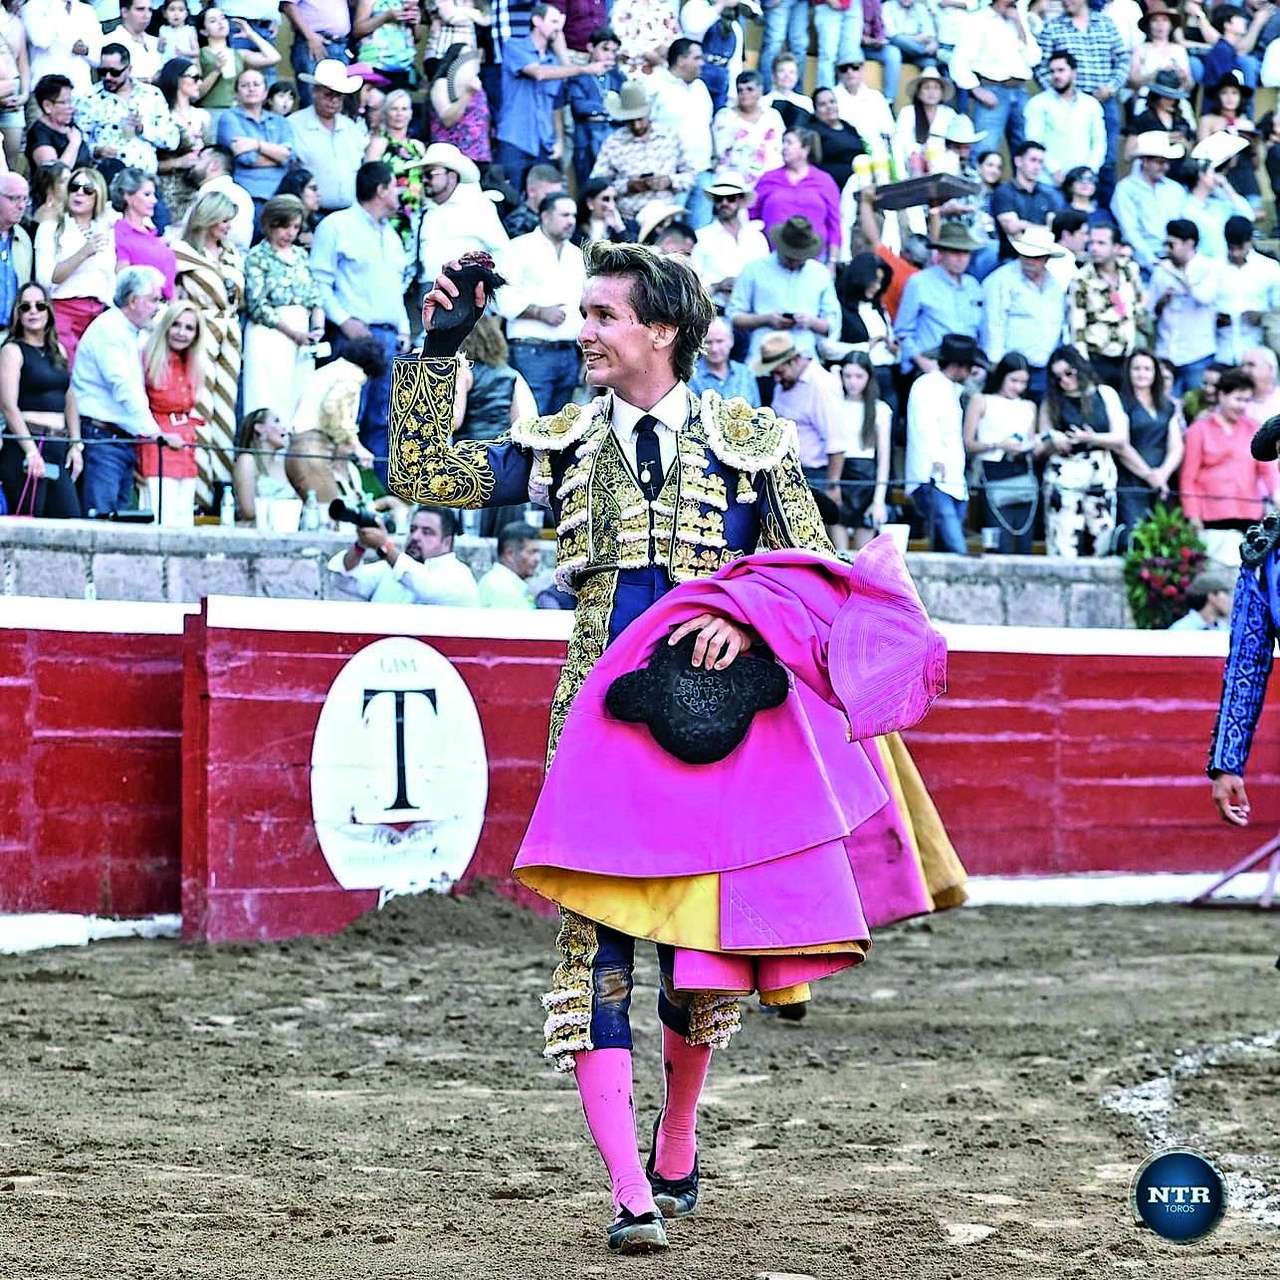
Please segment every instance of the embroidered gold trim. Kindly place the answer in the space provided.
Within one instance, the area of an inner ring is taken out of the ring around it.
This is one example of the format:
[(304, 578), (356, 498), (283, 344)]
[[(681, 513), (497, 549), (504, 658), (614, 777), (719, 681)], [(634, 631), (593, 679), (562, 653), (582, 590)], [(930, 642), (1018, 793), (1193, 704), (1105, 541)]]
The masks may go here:
[(739, 997), (719, 993), (695, 992), (689, 1006), (690, 1030), (686, 1039), (689, 1044), (694, 1046), (705, 1045), (715, 1048), (725, 1048), (733, 1035), (742, 1028)]
[(582, 439), (601, 420), (607, 425), (610, 419), (611, 397), (606, 395), (595, 399), (585, 406), (574, 403), (567, 404), (556, 414), (521, 420), (511, 426), (510, 435), (513, 441), (527, 447), (558, 452)]
[(548, 1015), (544, 1025), (544, 1056), (551, 1060), (559, 1072), (571, 1072), (575, 1066), (574, 1054), (592, 1049), (590, 1030), (593, 999), (592, 968), (598, 948), (596, 924), (573, 912), (563, 910), (556, 945), (562, 960), (552, 974), (552, 990), (543, 997), (542, 1004)]
[(707, 389), (701, 399), (701, 417), (709, 446), (720, 460), (733, 468), (751, 473), (767, 470), (777, 465), (785, 454), (795, 432), (794, 424), (777, 416), (768, 408), (755, 409), (741, 398), (723, 399), (715, 390)]

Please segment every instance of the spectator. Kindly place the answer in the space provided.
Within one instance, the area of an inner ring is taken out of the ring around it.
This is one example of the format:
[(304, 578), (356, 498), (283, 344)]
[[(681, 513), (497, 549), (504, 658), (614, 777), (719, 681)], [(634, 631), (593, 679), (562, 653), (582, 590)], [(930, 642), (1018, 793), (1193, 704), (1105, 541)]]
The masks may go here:
[(198, 34), (191, 22), (191, 16), (186, 0), (169, 0), (161, 8), (163, 23), (157, 35), (157, 48), (161, 58), (166, 60), (179, 59), (198, 64), (199, 54)]
[(694, 180), (694, 172), (679, 136), (652, 123), (651, 113), (652, 101), (645, 86), (640, 81), (628, 81), (619, 93), (606, 98), (606, 108), (611, 118), (620, 123), (606, 140), (596, 159), (591, 176), (609, 179), (619, 193), (618, 204), (624, 216), (638, 218), (642, 209), (653, 200), (669, 200), (673, 193), (687, 193)]
[(1032, 98), (1024, 111), (1027, 137), (1043, 141), (1045, 148), (1045, 170), (1055, 186), (1062, 184), (1068, 171), (1082, 166), (1098, 173), (1107, 160), (1107, 138), (1102, 106), (1096, 97), (1082, 92), (1078, 87), (1077, 60), (1069, 50), (1061, 49), (1053, 51), (1047, 60), (1049, 87)]
[(573, 78), (567, 83), (566, 96), (573, 123), (573, 162), (579, 195), (588, 181), (597, 156), (612, 128), (605, 104), (607, 95), (622, 90), (625, 78), (616, 65), (619, 43), (611, 28), (603, 26), (590, 33), (587, 43), (588, 60), (603, 68), (598, 74)]
[(300, 200), (292, 196), (277, 196), (265, 204), (261, 218), (263, 239), (251, 249), (245, 261), (247, 327), (245, 331), (242, 402), (255, 408), (268, 408), (287, 423), (291, 423), (303, 380), (314, 372), (314, 355), (311, 349), (324, 335), (324, 313), (321, 296), (305, 253), (296, 243), (306, 213)]
[(705, 341), (703, 352), (696, 363), (694, 375), (689, 383), (690, 389), (700, 397), (705, 391), (714, 390), (724, 399), (741, 398), (753, 407), (759, 407), (759, 394), (755, 380), (746, 366), (730, 359), (730, 354), (733, 344), (733, 330), (726, 319), (718, 317), (711, 322)]
[(725, 314), (735, 329), (750, 334), (750, 355), (757, 356), (767, 331), (787, 331), (800, 355), (815, 356), (818, 337), (832, 337), (840, 330), (841, 312), (828, 270), (815, 260), (825, 245), (806, 218), (796, 217), (774, 228), (768, 237), (774, 251), (770, 256), (745, 263), (736, 281)]
[(1183, 437), (1185, 426), (1180, 405), (1169, 393), (1159, 364), (1151, 353), (1139, 350), (1128, 357), (1121, 389), (1121, 404), (1129, 423), (1129, 443), (1118, 452), (1117, 516), (1120, 535), (1116, 549), (1123, 551), (1128, 545), (1134, 530), (1150, 513), (1156, 501), (1168, 502), (1170, 494), (1170, 483), (1183, 458)]
[(433, 143), (427, 150), (423, 172), (424, 203), (417, 248), (420, 279), (432, 282), (445, 264), (470, 251), (484, 251), (497, 258), (505, 253), (508, 241), (493, 204), (481, 190), (476, 165), (449, 143)]
[(892, 409), (879, 397), (876, 370), (865, 352), (853, 352), (839, 366), (845, 409), (845, 458), (841, 474), (841, 520), (847, 531), (851, 531), (853, 548), (858, 549), (867, 544), (888, 519), (887, 499), (891, 460)]
[[(964, 226), (947, 222), (942, 225), (937, 240), (928, 243), (937, 253), (937, 263), (908, 278), (902, 294), (902, 301), (895, 320), (896, 333), (902, 348), (902, 368), (906, 373), (927, 372), (934, 368), (930, 351), (939, 346), (946, 334), (970, 338), (975, 345), (981, 324), (982, 292), (980, 285), (967, 271), (973, 251), (983, 246)], [(935, 385), (934, 392), (945, 389)]]
[(83, 448), (75, 399), (69, 392), (69, 375), (65, 354), (58, 342), (48, 295), (38, 283), (20, 287), (8, 326), (8, 336), (0, 350), (0, 407), (7, 430), (0, 448), (0, 481), (9, 514), (49, 518), (80, 519), (81, 509), (75, 485), (83, 466)]
[(966, 15), (950, 63), (950, 74), (956, 86), (972, 95), (974, 128), (995, 147), (1004, 138), (1013, 153), (1024, 139), (1024, 112), (1028, 99), (1025, 85), (1043, 55), (1017, 0), (992, 0), (991, 6)]
[(896, 102), (898, 92), (902, 61), (901, 50), (889, 41), (883, 18), (882, 0), (863, 0), (862, 56), (867, 60), (878, 62), (883, 68), (884, 95), (889, 101)]
[(1216, 352), (1217, 299), (1223, 280), (1222, 268), (1198, 252), (1200, 233), (1195, 223), (1187, 219), (1174, 219), (1168, 223), (1165, 243), (1166, 257), (1157, 263), (1151, 278), (1150, 299), (1157, 321), (1156, 354), (1171, 361), (1177, 374), (1172, 393), (1179, 395), (1197, 383)]
[[(358, 529), (355, 544), (344, 553), (336, 553), (327, 566), (337, 586), (343, 591), (375, 603), (456, 605), (475, 607), (480, 604), (476, 583), (469, 568), (453, 552), (456, 523), (455, 513), (447, 508), (418, 506), (414, 512), (402, 552), (383, 527)], [(378, 560), (368, 564), (361, 563), (366, 550), (374, 550)]]
[(1194, 147), (1188, 167), (1192, 186), (1183, 202), (1181, 217), (1195, 222), (1200, 234), (1200, 254), (1220, 263), (1227, 256), (1224, 230), (1227, 219), (1237, 216), (1252, 220), (1252, 210), (1247, 200), (1230, 185), (1223, 171), (1227, 156), (1247, 148), (1244, 138), (1225, 133), (1216, 133)]
[(177, 257), (156, 230), (153, 216), (157, 201), (154, 176), (134, 167), (119, 170), (112, 181), (110, 191), (112, 205), (121, 216), (113, 224), (117, 269), (132, 265), (151, 265), (160, 271), (165, 280), (163, 296), (166, 301), (173, 298)]
[(1193, 579), (1187, 594), (1188, 613), (1169, 625), (1169, 631), (1228, 631), (1232, 607), (1235, 575), (1229, 567), (1210, 561)]
[(235, 460), (233, 467), (233, 483), (238, 519), (270, 528), (268, 516), (270, 502), (294, 498), (294, 491), (285, 474), (285, 460), (288, 438), (278, 416), (269, 409), (259, 408), (246, 415), (237, 431)]
[(1042, 181), (1045, 157), (1044, 144), (1028, 136), (1013, 152), (1014, 178), (1009, 182), (1001, 185), (992, 196), (991, 213), (999, 232), (1001, 262), (1015, 257), (1009, 238), (1021, 235), (1028, 226), (1048, 227), (1052, 214), (1060, 207), (1057, 193)]
[[(746, 40), (744, 26), (746, 11), (743, 5), (722, 0), (689, 0), (680, 7), (680, 21), (684, 35), (701, 43), (704, 60), (702, 76), (710, 95), (713, 113), (728, 104), (730, 80), (742, 69)], [(791, 81), (793, 88), (798, 76)]]
[(563, 189), (563, 177), (555, 166), (547, 164), (538, 164), (528, 170), (523, 185), (525, 195), (523, 203), (503, 216), (503, 224), (509, 237), (513, 238), (537, 230), (540, 225), (539, 207), (546, 194)]
[(381, 162), (363, 163), (356, 174), (356, 206), (325, 218), (317, 231), (310, 261), (323, 301), (327, 320), (341, 331), (334, 341), (334, 355), (342, 355), (351, 342), (372, 336), (380, 343), (385, 359), (385, 371), (370, 380), (362, 399), (360, 439), (377, 460), (374, 466), (381, 482), (386, 483), (386, 449), (392, 355), (409, 350), (409, 323), (403, 300), (403, 255), (398, 237), (388, 224), (398, 202), (392, 170)]
[(103, 47), (99, 65), (101, 80), (97, 89), (77, 101), (76, 118), (98, 167), (108, 177), (129, 165), (154, 174), (157, 164), (156, 148), (175, 149), (181, 134), (160, 91), (152, 85), (133, 81), (129, 51), (121, 44), (114, 42)]
[(1128, 442), (1128, 425), (1118, 393), (1110, 387), (1096, 385), (1090, 367), (1074, 348), (1063, 347), (1052, 353), (1047, 394), (1038, 414), (1043, 450), (1049, 454), (1044, 473), (1046, 553), (1070, 559), (1112, 555), (1116, 531), (1117, 475), (1115, 456)]
[[(412, 0), (356, 0), (352, 16), (352, 41), (358, 41), (357, 54), (359, 60), (390, 81), (393, 87), (403, 90), (410, 84), (415, 65), (416, 37), (423, 24), (422, 9)], [(475, 43), (473, 30), (471, 44)]]
[(1240, 366), (1253, 380), (1253, 395), (1247, 408), (1247, 414), (1254, 422), (1263, 423), (1280, 412), (1280, 386), (1277, 382), (1278, 361), (1275, 352), (1263, 345), (1245, 350)]
[[(758, 64), (766, 74), (770, 72), (776, 59), (785, 45), (795, 54), (802, 49), (807, 52), (809, 45), (809, 13), (803, 0), (779, 0), (773, 5), (761, 5), (763, 25)], [(857, 10), (856, 34), (860, 42), (862, 26), (860, 2), (852, 6)], [(770, 88), (769, 84), (762, 81), (762, 93)], [(832, 35), (828, 31), (828, 45)], [(819, 25), (820, 39), (822, 29)]]
[(214, 140), (213, 123), (209, 112), (193, 104), (200, 83), (196, 63), (176, 57), (163, 65), (155, 83), (170, 107), (170, 114), (179, 127), (179, 138), (176, 147), (159, 152), (156, 186), (172, 221), (184, 218), (195, 197), (195, 188), (189, 179), (203, 149)]
[(114, 306), (97, 317), (85, 332), (72, 369), (70, 387), (80, 420), (80, 433), (88, 449), (80, 480), (82, 509), (89, 518), (132, 508), (136, 441), (159, 437), (172, 448), (182, 447), (182, 437), (175, 432), (161, 433), (149, 408), (141, 355), (148, 328), (161, 302), (163, 278), (152, 266), (136, 266), (122, 270), (115, 285)]
[(297, 157), (293, 122), (300, 118), (300, 113), (287, 119), (265, 110), (266, 84), (262, 70), (246, 67), (235, 80), (235, 105), (222, 113), (217, 125), (217, 142), (234, 156), (234, 178), (251, 197), (258, 208), (277, 191), (281, 180)]
[(480, 77), (480, 52), (476, 48), (455, 43), (446, 52), (435, 72), (428, 89), (428, 136), (431, 141), (451, 144), (476, 164), (488, 164), (492, 159), (490, 105)]
[(536, 607), (527, 585), (541, 567), (543, 548), (540, 531), (525, 523), (509, 523), (500, 530), (497, 542), (497, 560), (478, 582), (478, 595), (480, 606), (489, 608), (532, 610)]
[[(1253, 209), (1261, 209), (1262, 200), (1256, 173), (1256, 158), (1252, 144), (1258, 136), (1258, 130), (1243, 108), (1243, 88), (1239, 73), (1235, 71), (1219, 82), (1213, 100), (1206, 97), (1197, 133), (1200, 145), (1193, 150), (1193, 158), (1211, 158), (1216, 168), (1220, 167), (1231, 188), (1249, 203), (1251, 217)], [(1213, 134), (1224, 134), (1228, 137), (1207, 141)]]
[(75, 169), (68, 183), (67, 206), (58, 220), (43, 222), (37, 230), (34, 246), (36, 280), (50, 293), (60, 343), (67, 354), (68, 364), (73, 366), (78, 343), (91, 322), (104, 312), (114, 293), (116, 282), (116, 262), (114, 238), (107, 214), (107, 191), (102, 176), (94, 168)]
[(877, 380), (876, 400), (896, 415), (898, 403), (894, 374), (899, 361), (900, 347), (885, 302), (885, 296), (892, 279), (892, 267), (875, 253), (865, 251), (854, 256), (837, 277), (836, 290), (843, 310), (839, 344), (829, 343), (819, 344), (824, 351), (839, 349), (843, 355), (850, 351), (866, 355)]
[(1063, 251), (1059, 257), (1051, 258), (1048, 265), (1049, 272), (1065, 291), (1069, 291), (1071, 286), (1087, 259), (1089, 224), (1087, 215), (1078, 210), (1064, 209), (1053, 215), (1052, 231), (1054, 243)]
[(34, 259), (33, 245), (27, 232), (20, 224), (28, 210), (30, 199), (27, 181), (16, 173), (0, 172), (0, 316), (12, 316), (19, 289), (33, 279)]
[[(774, 58), (771, 70), (771, 91), (763, 100), (763, 106), (776, 110), (787, 128), (797, 125), (806, 125), (814, 110), (814, 100), (797, 90), (800, 80), (800, 71), (796, 55), (785, 50)], [(835, 85), (835, 60), (828, 49), (825, 58), (822, 37), (823, 26), (815, 9), (814, 19), (819, 41), (819, 50), (816, 83), (821, 86)], [(847, 10), (831, 10), (840, 22), (853, 13), (852, 6)], [(727, 103), (728, 80), (726, 76), (725, 99)], [(845, 53), (852, 53), (857, 41)], [(726, 103), (717, 103), (718, 110)]]
[(1032, 458), (1036, 447), (1036, 405), (1026, 397), (1032, 371), (1025, 357), (1012, 351), (1002, 357), (987, 379), (983, 393), (972, 395), (965, 410), (963, 431), (966, 454), (972, 458), (984, 510), (984, 529), (997, 529), (996, 548), (1002, 554), (1031, 554), (1034, 522), (1038, 504), (1037, 487)]
[(1072, 284), (1068, 296), (1067, 329), (1069, 340), (1091, 365), (1101, 383), (1119, 391), (1126, 359), (1135, 349), (1138, 331), (1137, 323), (1143, 303), (1143, 292), (1139, 269), (1134, 262), (1123, 257), (1119, 232), (1111, 223), (1090, 228), (1088, 242), (1089, 262)]
[(1066, 172), (1059, 190), (1064, 211), (1084, 213), (1088, 222), (1092, 223), (1096, 220), (1098, 225), (1108, 224), (1112, 221), (1106, 213), (1099, 214), (1097, 199), (1097, 173), (1087, 166), (1078, 166)]
[(706, 189), (712, 201), (713, 217), (711, 222), (697, 230), (695, 247), (690, 258), (700, 278), (720, 308), (726, 306), (738, 276), (747, 262), (768, 257), (770, 250), (769, 243), (761, 231), (749, 221), (745, 210), (751, 193), (742, 178), (731, 171), (721, 171)]
[(291, 62), (299, 89), (299, 99), (304, 107), (312, 104), (312, 84), (320, 63), (329, 60), (343, 64), (349, 61), (348, 43), (351, 32), (351, 7), (348, 0), (283, 0), (281, 11), (294, 29), (294, 36), (291, 45)]
[(1233, 216), (1225, 223), (1224, 236), (1227, 248), (1227, 260), (1221, 272), (1222, 285), (1218, 300), (1217, 359), (1229, 365), (1239, 364), (1248, 348), (1260, 345), (1263, 341), (1263, 318), (1266, 313), (1280, 310), (1280, 263), (1253, 250), (1253, 223), (1249, 217)]
[(754, 185), (764, 172), (778, 167), (782, 164), (781, 145), (785, 128), (778, 112), (763, 105), (763, 83), (759, 73), (748, 69), (736, 77), (736, 101), (720, 109), (713, 118), (713, 148), (716, 171), (730, 170), (741, 175), (748, 185)]
[(607, 179), (590, 179), (579, 191), (577, 224), (573, 242), (580, 248), (592, 240), (608, 240), (620, 243), (636, 243), (638, 236), (638, 223), (633, 219), (623, 218), (617, 206), (616, 188)]
[(996, 270), (983, 281), (982, 329), (984, 349), (989, 359), (999, 362), (1008, 352), (1019, 352), (1028, 360), (1030, 375), (1029, 395), (1037, 402), (1045, 395), (1048, 360), (1061, 340), (1066, 290), (1048, 270), (1049, 260), (1064, 254), (1047, 228), (1031, 225), (1009, 241), (1017, 257)]
[(292, 131), (294, 155), (299, 163), (311, 170), (319, 186), (321, 210), (326, 213), (350, 208), (355, 201), (355, 174), (364, 159), (366, 140), (358, 125), (343, 112), (344, 99), (360, 89), (363, 80), (349, 74), (341, 61), (325, 58), (316, 65), (314, 73), (303, 73), (299, 78), (313, 89), (311, 105), (292, 115), (287, 125)]
[[(191, 173), (196, 189), (194, 199), (216, 191), (231, 200), (236, 210), (230, 235), (231, 242), (242, 254), (247, 252), (253, 237), (256, 221), (255, 204), (251, 195), (232, 177), (235, 161), (229, 149), (218, 146), (204, 148)], [(282, 188), (288, 181), (310, 177), (306, 170), (288, 170), (281, 183)], [(193, 200), (188, 203), (188, 212)]]
[(804, 217), (825, 241), (824, 259), (835, 261), (841, 245), (840, 191), (830, 176), (809, 162), (818, 145), (814, 134), (808, 129), (792, 129), (783, 136), (783, 167), (763, 174), (757, 185), (750, 217), (760, 220), (766, 233), (794, 217)]
[(418, 224), (422, 214), (423, 198), (422, 170), (428, 152), (424, 143), (408, 135), (414, 106), (408, 91), (396, 89), (388, 94), (384, 102), (381, 128), (370, 139), (365, 152), (365, 160), (384, 160), (392, 170), (398, 188), (399, 210), (393, 217), (393, 223), (400, 235), (406, 256), (416, 254)]
[[(909, 101), (898, 114), (893, 143), (894, 156), (902, 175), (925, 173), (925, 153), (930, 136), (945, 137), (948, 127), (955, 118), (955, 111), (945, 102), (951, 91), (951, 86), (934, 64), (922, 69), (910, 86)], [(910, 11), (915, 12), (921, 4), (914, 0)]]
[(1202, 537), (1211, 559), (1232, 566), (1240, 564), (1240, 543), (1246, 530), (1263, 516), (1265, 496), (1273, 507), (1280, 505), (1280, 484), (1275, 463), (1253, 459), (1249, 446), (1259, 424), (1247, 414), (1255, 388), (1251, 376), (1242, 370), (1228, 369), (1219, 378), (1216, 407), (1198, 417), (1187, 429), (1180, 487), (1183, 511)]
[(1181, 142), (1188, 151), (1195, 140), (1195, 120), (1191, 117), (1188, 105), (1189, 94), (1184, 88), (1177, 72), (1166, 68), (1156, 75), (1148, 90), (1145, 109), (1134, 116), (1131, 127), (1126, 131), (1131, 135), (1126, 145), (1125, 153), (1128, 158), (1133, 156), (1137, 140), (1146, 132), (1168, 133), (1171, 142)]
[(209, 332), (208, 363), (198, 393), (198, 428), (201, 444), (196, 498), (205, 510), (216, 510), (214, 486), (230, 480), (237, 420), (236, 411), (242, 360), (240, 315), (244, 305), (244, 260), (229, 238), (236, 209), (230, 198), (216, 191), (201, 196), (190, 209), (181, 239), (175, 243), (178, 294), (194, 302)]
[(931, 367), (911, 386), (907, 407), (906, 490), (925, 523), (932, 550), (967, 555), (964, 525), (968, 496), (961, 402), (962, 387), (982, 358), (971, 335), (949, 333), (927, 355)]
[[(1204, 372), (1199, 386), (1187, 392), (1182, 398), (1183, 419), (1188, 423), (1193, 422), (1201, 416), (1216, 407), (1218, 398), (1218, 381), (1230, 366), (1214, 361)], [(1162, 371), (1167, 372), (1166, 362), (1160, 361)], [(1172, 377), (1166, 377), (1166, 383), (1171, 386), (1173, 381)]]
[[(247, 68), (262, 71), (265, 85), (267, 69), (279, 63), (280, 56), (277, 50), (250, 27), (244, 19), (230, 20), (224, 10), (212, 5), (203, 10), (198, 18), (199, 28), (204, 38), (198, 61), (201, 78), (198, 93), (199, 104), (210, 112), (216, 126), (220, 124), (221, 114), (233, 106), (241, 75)], [(253, 47), (241, 49), (232, 40), (232, 29), (243, 40)]]
[[(889, 42), (901, 53), (901, 60), (920, 65), (931, 62), (940, 56), (937, 15), (929, 0), (883, 0), (882, 15), (885, 32)], [(897, 82), (891, 83), (886, 65), (886, 96), (893, 100), (897, 98)]]
[(576, 204), (566, 191), (544, 197), (539, 230), (513, 240), (500, 262), (508, 283), (497, 298), (499, 309), (508, 320), (507, 333), (511, 364), (525, 378), (543, 415), (551, 414), (570, 401), (579, 382), (581, 362), (577, 341), (582, 321), (578, 306), (585, 286), (585, 269), (581, 250), (569, 241), (576, 224)]
[(309, 251), (313, 243), (315, 230), (322, 218), (319, 206), (319, 187), (309, 170), (299, 166), (288, 171), (277, 189), (276, 196), (293, 195), (300, 200), (304, 208), (304, 217), (297, 243)]
[(838, 82), (834, 90), (841, 118), (859, 134), (868, 150), (874, 153), (888, 153), (895, 128), (891, 109), (885, 95), (867, 86), (863, 77), (864, 59), (859, 55), (839, 64), (837, 70)]
[(56, 221), (65, 211), (67, 199), (67, 188), (71, 171), (64, 163), (56, 162), (36, 168), (32, 172), (30, 203), (28, 221), (37, 230), (45, 221)]
[(288, 81), (276, 81), (269, 85), (265, 105), (266, 110), (283, 117), (288, 117), (300, 108), (297, 87)]
[(1264, 26), (1275, 10), (1270, 5), (1258, 5), (1251, 19), (1246, 10), (1232, 5), (1220, 5), (1212, 11), (1211, 20), (1220, 37), (1204, 59), (1201, 79), (1204, 85), (1214, 86), (1233, 71), (1238, 72), (1249, 89), (1256, 89), (1259, 82), (1260, 62), (1252, 53)]
[(150, 0), (120, 0), (120, 26), (112, 33), (114, 38), (128, 49), (134, 76), (140, 81), (154, 83), (163, 63), (156, 37), (147, 34), (147, 28), (152, 19), (153, 12)]
[[(1177, 10), (1166, 7), (1162, 0), (1154, 0), (1137, 24), (1145, 36), (1145, 41), (1134, 48), (1131, 56), (1128, 85), (1136, 91), (1134, 105), (1137, 112), (1143, 111), (1151, 102), (1147, 91), (1158, 83), (1163, 87), (1178, 90), (1180, 102), (1195, 85), (1186, 48), (1177, 38), (1183, 20)], [(1164, 72), (1170, 79), (1160, 80)]]
[(810, 157), (817, 167), (831, 177), (838, 190), (842, 190), (850, 178), (855, 158), (866, 151), (865, 143), (858, 133), (841, 119), (834, 91), (829, 88), (819, 88), (815, 94), (814, 116), (806, 126), (816, 139), (817, 144)]
[(1167, 176), (1170, 162), (1183, 157), (1184, 147), (1164, 133), (1149, 132), (1140, 134), (1133, 152), (1139, 164), (1117, 184), (1112, 203), (1112, 211), (1125, 240), (1132, 248), (1134, 257), (1145, 277), (1149, 276), (1164, 247), (1165, 232), (1169, 221), (1179, 216), (1185, 197), (1185, 190)]
[(666, 68), (654, 71), (651, 119), (655, 127), (678, 137), (685, 160), (693, 172), (693, 181), (688, 194), (689, 214), (695, 226), (702, 226), (710, 217), (709, 201), (701, 189), (711, 177), (713, 102), (702, 76), (704, 65), (703, 47), (699, 42), (682, 36), (672, 41), (667, 51)]
[(824, 495), (829, 502), (819, 505), (836, 549), (847, 548), (846, 530), (839, 521), (840, 485), (845, 453), (845, 424), (840, 383), (814, 358), (801, 354), (789, 332), (770, 332), (765, 334), (751, 368), (758, 378), (772, 378), (777, 387), (772, 399), (775, 413), (795, 423), (798, 436), (798, 455), (806, 478), (816, 494)]
[(71, 168), (91, 166), (92, 157), (80, 131), (74, 123), (74, 103), (72, 83), (68, 77), (54, 74), (42, 77), (36, 84), (33, 94), (39, 114), (29, 128), (26, 145), (29, 169), (33, 175), (37, 168), (60, 162)]
[(73, 100), (92, 91), (92, 71), (99, 66), (103, 43), (102, 27), (91, 6), (78, 0), (28, 0), (21, 9), (30, 57), (30, 75), (35, 82), (48, 75), (61, 75), (69, 79)]
[(162, 454), (157, 444), (139, 444), (137, 451), (138, 472), (144, 480), (156, 522), (167, 527), (193, 527), (197, 471), (195, 407), (203, 381), (209, 343), (206, 324), (193, 302), (182, 300), (169, 305), (159, 317), (143, 351), (147, 399), (158, 430), (167, 438), (176, 435), (182, 440), (182, 448)]

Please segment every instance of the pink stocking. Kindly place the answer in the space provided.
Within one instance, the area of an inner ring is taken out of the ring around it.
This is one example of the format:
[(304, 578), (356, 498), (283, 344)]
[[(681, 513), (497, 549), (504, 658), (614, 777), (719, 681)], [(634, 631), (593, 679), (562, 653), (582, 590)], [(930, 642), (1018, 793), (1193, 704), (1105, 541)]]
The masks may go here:
[(657, 1135), (654, 1169), (660, 1177), (675, 1180), (687, 1176), (692, 1170), (696, 1152), (697, 1105), (708, 1070), (712, 1051), (710, 1046), (691, 1046), (684, 1037), (663, 1024), (662, 1030), (663, 1057), (666, 1094), (663, 1114)]
[(588, 1127), (611, 1179), (615, 1208), (625, 1208), (637, 1215), (655, 1210), (652, 1194), (638, 1153), (634, 1104), (632, 1093), (632, 1054), (627, 1049), (596, 1049), (575, 1054), (575, 1077)]

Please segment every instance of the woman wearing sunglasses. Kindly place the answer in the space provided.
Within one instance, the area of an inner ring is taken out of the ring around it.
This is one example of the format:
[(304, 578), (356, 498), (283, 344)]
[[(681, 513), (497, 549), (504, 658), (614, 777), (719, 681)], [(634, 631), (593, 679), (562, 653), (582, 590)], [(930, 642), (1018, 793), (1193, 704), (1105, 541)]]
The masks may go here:
[(57, 337), (48, 296), (39, 284), (27, 284), (19, 290), (5, 343), (0, 349), (0, 406), (6, 429), (0, 452), (0, 478), (9, 513), (51, 518), (80, 518), (81, 510), (74, 484), (83, 466), (83, 450), (74, 398), (70, 391), (67, 361)]
[(73, 361), (77, 346), (87, 327), (112, 301), (116, 280), (116, 249), (105, 182), (100, 173), (89, 167), (75, 169), (67, 186), (67, 206), (59, 217), (40, 224), (35, 237), (35, 278), (51, 295), (56, 329), (69, 363)]

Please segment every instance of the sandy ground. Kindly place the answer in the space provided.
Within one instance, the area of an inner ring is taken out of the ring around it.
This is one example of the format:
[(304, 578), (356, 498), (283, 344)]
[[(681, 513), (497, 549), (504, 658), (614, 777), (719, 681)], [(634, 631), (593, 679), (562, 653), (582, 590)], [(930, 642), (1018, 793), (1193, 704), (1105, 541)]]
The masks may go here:
[[(1257, 912), (1168, 908), (972, 909), (883, 931), (867, 966), (822, 985), (807, 1021), (790, 1025), (750, 1010), (742, 1033), (713, 1066), (702, 1123), (703, 1207), (671, 1228), (672, 1250), (657, 1258), (613, 1260), (602, 1243), (609, 1207), (601, 1167), (586, 1138), (571, 1082), (541, 1064), (538, 1001), (550, 964), (552, 925), (484, 893), (473, 899), (402, 900), (337, 939), (214, 949), (142, 940), (0, 959), (0, 1276), (3, 1280), (174, 1277), (450, 1277), (731, 1278), (775, 1271), (839, 1278), (1182, 1276), (1243, 1279), (1280, 1274), (1280, 1088), (1276, 1085), (1280, 920)], [(1126, 1198), (1131, 1174), (1156, 1143), (1187, 1142), (1215, 1156), (1230, 1175), (1235, 1203), (1216, 1234), (1193, 1246), (1170, 1246), (1131, 1223)], [(645, 1141), (657, 1101), (657, 1036), (650, 957), (637, 1003), (639, 1102)]]

